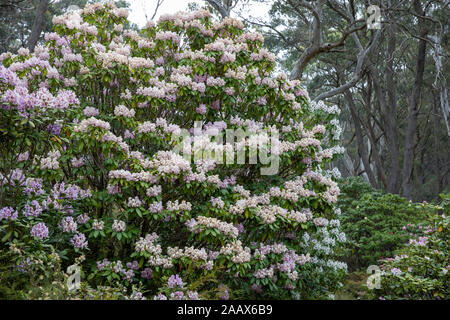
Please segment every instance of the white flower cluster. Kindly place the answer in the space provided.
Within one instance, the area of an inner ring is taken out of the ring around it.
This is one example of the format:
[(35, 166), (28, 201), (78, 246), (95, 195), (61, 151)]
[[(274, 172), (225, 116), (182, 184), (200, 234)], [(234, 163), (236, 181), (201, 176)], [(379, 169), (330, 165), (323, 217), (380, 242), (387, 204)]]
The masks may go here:
[(269, 268), (258, 269), (255, 273), (254, 271), (253, 275), (254, 277), (259, 279), (268, 278), (272, 278), (274, 275), (274, 269), (271, 267)]
[(332, 177), (336, 179), (340, 179), (341, 178), (341, 174), (340, 170), (336, 167), (333, 168), (333, 169), (325, 171), (325, 176), (328, 177)]
[(318, 227), (324, 227), (328, 226), (328, 222), (329, 223), (327, 219), (322, 217), (318, 217), (320, 218), (315, 218), (313, 221), (314, 224)]
[(313, 216), (310, 209), (308, 208), (301, 211), (297, 211), (293, 210), (289, 212), (289, 218), (294, 220), (298, 222), (299, 223), (304, 223), (312, 219)]
[(55, 170), (59, 168), (59, 164), (58, 160), (61, 156), (61, 154), (59, 150), (54, 150), (56, 151), (50, 151), (47, 155), (47, 157), (41, 159), (41, 161), (40, 165), (41, 169), (47, 169), (51, 170), (51, 169)]
[(129, 171), (121, 169), (122, 170), (111, 170), (108, 175), (110, 179), (124, 179), (128, 181), (140, 181), (144, 182), (155, 183), (158, 181), (158, 177), (151, 174), (149, 172), (143, 171), (135, 173), (132, 173)]
[(270, 224), (275, 222), (278, 215), (285, 217), (287, 216), (288, 210), (285, 209), (275, 205), (269, 205), (265, 206), (259, 207), (259, 211), (258, 209), (255, 214), (261, 218), (265, 224)]
[(93, 107), (87, 107), (83, 109), (83, 114), (88, 117), (94, 117), (99, 115), (99, 110)]
[(147, 189), (146, 192), (147, 196), (151, 197), (155, 197), (161, 194), (162, 190), (162, 186), (160, 185), (156, 185)]
[(258, 41), (262, 43), (264, 42), (264, 38), (262, 34), (258, 33), (252, 33), (248, 32), (243, 34), (236, 39), (236, 42), (249, 42), (254, 43), (252, 42)]
[(138, 207), (142, 206), (142, 202), (139, 198), (139, 197), (136, 196), (136, 197), (133, 198), (133, 197), (128, 198), (128, 204), (127, 202), (128, 207), (134, 208), (138, 208)]
[(167, 257), (162, 256), (158, 256), (154, 255), (156, 256), (151, 256), (148, 261), (148, 263), (152, 266), (161, 266), (166, 269), (169, 269), (173, 267), (173, 263), (171, 259)]
[(341, 111), (337, 105), (329, 106), (327, 106), (322, 100), (318, 102), (312, 101), (311, 100), (310, 107), (312, 112), (316, 111), (317, 110), (321, 110), (329, 114), (335, 114), (339, 115)]
[(238, 193), (242, 196), (246, 198), (249, 198), (250, 196), (250, 191), (244, 189), (244, 187), (240, 185), (236, 185), (233, 187), (233, 191), (237, 192)]
[(236, 240), (231, 243), (229, 243), (224, 246), (220, 249), (220, 254), (231, 256), (232, 263), (233, 262), (238, 264), (248, 262), (251, 260), (251, 253), (250, 248), (242, 246), (242, 242), (240, 240)]
[(150, 59), (139, 57), (130, 57), (129, 60), (129, 64), (130, 68), (134, 69), (145, 68), (153, 68), (154, 66), (154, 62)]
[(341, 127), (338, 119), (332, 119), (330, 122), (330, 123), (333, 127), (332, 131), (331, 131), (333, 139), (335, 140), (339, 140), (341, 136), (343, 130), (342, 127)]
[(222, 209), (223, 208), (225, 204), (221, 197), (212, 197), (210, 201), (211, 201), (211, 204), (215, 207)]
[(94, 219), (92, 227), (95, 230), (103, 230), (104, 228), (104, 221), (99, 221), (96, 219)]
[(167, 210), (171, 212), (178, 211), (190, 211), (191, 209), (191, 203), (187, 202), (184, 200), (182, 200), (180, 204), (178, 200), (176, 200), (173, 202), (169, 200), (166, 205)]
[(135, 115), (135, 110), (126, 108), (124, 105), (120, 105), (115, 107), (114, 112), (115, 116), (123, 116), (127, 118), (133, 118)]
[(167, 252), (168, 256), (173, 259), (178, 259), (182, 257), (186, 257), (192, 259), (190, 260), (197, 261), (202, 260), (206, 262), (208, 259), (208, 255), (205, 249), (204, 248), (200, 249), (197, 249), (193, 247), (188, 247), (184, 248), (184, 250), (177, 247), (168, 247)]
[(77, 132), (85, 132), (87, 131), (87, 127), (91, 126), (92, 127), (96, 127), (101, 128), (106, 130), (110, 130), (110, 124), (107, 122), (97, 119), (94, 117), (90, 117), (90, 118), (82, 120), (78, 125), (74, 127), (74, 131)]
[(218, 22), (216, 22), (213, 26), (213, 28), (214, 30), (218, 30), (226, 28), (227, 26), (231, 26), (235, 28), (242, 29), (244, 29), (244, 24), (239, 20), (231, 17), (227, 17)]
[(151, 166), (157, 169), (160, 173), (169, 174), (178, 174), (182, 172), (191, 172), (190, 162), (185, 159), (181, 156), (171, 151), (159, 151), (151, 162)]
[(151, 233), (153, 234), (147, 234), (145, 238), (141, 237), (140, 238), (136, 243), (135, 246), (135, 251), (138, 252), (145, 252), (156, 255), (160, 255), (162, 251), (161, 245), (154, 243), (158, 240), (159, 236), (155, 233)]
[(201, 226), (203, 226), (207, 228), (213, 228), (218, 230), (226, 235), (228, 235), (232, 237), (233, 238), (237, 238), (239, 231), (233, 224), (222, 221), (218, 219), (212, 217), (198, 216), (196, 219), (196, 227)]
[(126, 223), (124, 221), (118, 220), (114, 220), (112, 227), (112, 230), (116, 232), (122, 232), (126, 230)]

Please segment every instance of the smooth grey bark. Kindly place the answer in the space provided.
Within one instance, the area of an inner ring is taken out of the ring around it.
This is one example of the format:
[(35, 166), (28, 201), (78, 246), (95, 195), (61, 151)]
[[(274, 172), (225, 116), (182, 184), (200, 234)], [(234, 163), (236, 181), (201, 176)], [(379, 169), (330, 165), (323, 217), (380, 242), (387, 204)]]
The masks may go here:
[(444, 55), (442, 45), (441, 46), (442, 38), (442, 33), (435, 36), (430, 36), (431, 40), (432, 38), (434, 42), (433, 58), (435, 62), (436, 73), (434, 87), (439, 90), (441, 110), (444, 117), (445, 124), (447, 129), (447, 135), (450, 142), (450, 109), (448, 100), (446, 79), (444, 70), (443, 69), (442, 56)]
[[(392, 62), (388, 60), (385, 75), (386, 89), (383, 89), (380, 78), (378, 74), (379, 71), (372, 66), (370, 72), (376, 99), (379, 104), (381, 112), (383, 126), (382, 130), (384, 131), (388, 153), (389, 164), (387, 166), (385, 173), (386, 178), (385, 185), (387, 191), (391, 193), (399, 193), (399, 186), (401, 170), (400, 171), (398, 130), (397, 105), (396, 93), (394, 79), (394, 72)], [(387, 52), (392, 61), (392, 55), (395, 49), (395, 40), (393, 41), (392, 37), (395, 37), (391, 33), (391, 37), (388, 41), (388, 47)]]
[(389, 108), (385, 110), (386, 135), (389, 154), (389, 171), (387, 184), (386, 188), (388, 193), (399, 193), (400, 185), (400, 154), (398, 125), (397, 110), (397, 101), (396, 86), (394, 78), (395, 71), (394, 70), (394, 56), (396, 48), (396, 29), (395, 24), (392, 20), (387, 29), (389, 36), (387, 47), (386, 76), (385, 76), (388, 106)]
[(216, 0), (204, 0), (207, 2), (215, 9), (219, 12), (222, 17), (222, 19), (230, 16), (230, 14), (233, 2), (232, 0), (222, 0), (224, 1)]
[(47, 10), (49, 2), (49, 0), (40, 0), (37, 10), (36, 9), (35, 19), (32, 27), (31, 34), (28, 39), (28, 41), (27, 45), (30, 51), (34, 51), (34, 49), (39, 39), (41, 33), (44, 27), (45, 19), (45, 14)]
[[(379, 138), (377, 138), (374, 126), (371, 120), (371, 116), (373, 119), (373, 111), (371, 110), (372, 104), (371, 100), (372, 92), (372, 86), (369, 78), (367, 89), (367, 93), (365, 96), (365, 103), (364, 103), (366, 110), (366, 120), (364, 124), (368, 133), (368, 138), (370, 143), (372, 147), (369, 156), (369, 161), (372, 156), (375, 162), (375, 166), (376, 170), (372, 169), (372, 171), (377, 171), (373, 175), (378, 175), (379, 179), (383, 184), (386, 188), (387, 182), (386, 175), (385, 175), (382, 162), (380, 157), (378, 145), (379, 145)], [(378, 183), (374, 187), (378, 188)]]
[(434, 95), (433, 112), (433, 120), (434, 152), (434, 158), (436, 174), (436, 194), (439, 194), (442, 190), (442, 183), (440, 163), (440, 156), (441, 150), (440, 146), (439, 127), (439, 106), (438, 106), (440, 98), (437, 94)]
[(361, 159), (366, 173), (369, 181), (372, 186), (377, 187), (377, 182), (374, 174), (371, 168), (367, 149), (364, 142), (364, 137), (362, 129), (362, 125), (359, 117), (357, 111), (353, 98), (349, 90), (346, 90), (344, 94), (346, 100), (348, 104), (355, 127), (355, 132), (357, 140), (358, 149), (358, 153)]
[(347, 150), (345, 150), (344, 155), (342, 159), (342, 163), (349, 175), (352, 176), (356, 175), (357, 173), (354, 166), (353, 162)]
[(417, 125), (418, 106), (422, 90), (426, 53), (426, 39), (427, 33), (426, 22), (424, 18), (424, 11), (419, 0), (414, 0), (414, 8), (416, 12), (420, 17), (418, 19), (420, 37), (416, 61), (416, 73), (409, 104), (408, 111), (408, 124), (405, 139), (403, 158), (402, 185), (402, 193), (405, 198), (412, 199), (412, 190), (413, 186), (412, 181), (412, 176), (415, 154), (414, 156), (415, 137)]

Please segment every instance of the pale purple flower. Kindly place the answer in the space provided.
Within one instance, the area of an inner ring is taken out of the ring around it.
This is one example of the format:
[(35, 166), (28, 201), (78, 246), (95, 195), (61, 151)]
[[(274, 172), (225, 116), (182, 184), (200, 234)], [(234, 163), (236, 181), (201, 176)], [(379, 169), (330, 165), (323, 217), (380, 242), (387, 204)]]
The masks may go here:
[(162, 212), (163, 208), (162, 202), (154, 202), (149, 205), (149, 212), (152, 213), (158, 213)]
[(139, 263), (136, 261), (132, 261), (134, 262), (129, 262), (126, 264), (127, 268), (134, 270), (140, 269), (139, 268)]
[(47, 131), (51, 134), (56, 135), (60, 135), (61, 130), (61, 126), (60, 126), (56, 124), (49, 124), (47, 127)]
[(154, 296), (154, 300), (167, 300), (167, 298), (164, 294), (160, 293), (156, 296)]
[(145, 279), (151, 279), (152, 275), (152, 269), (148, 268), (145, 268), (141, 273), (141, 277)]
[(127, 128), (124, 133), (124, 138), (127, 139), (134, 139), (135, 136), (134, 133), (130, 132)]
[(206, 105), (204, 104), (200, 104), (199, 107), (196, 108), (196, 112), (203, 115), (204, 113), (205, 115), (207, 108), (206, 110)]
[(106, 259), (103, 259), (103, 261), (97, 261), (97, 267), (100, 272), (104, 267), (105, 267), (111, 264), (111, 263), (108, 259), (104, 258)]
[(107, 188), (107, 192), (112, 195), (119, 194), (121, 191), (121, 189), (119, 185), (108, 185)]
[(18, 215), (18, 212), (11, 207), (2, 207), (4, 208), (0, 209), (0, 221), (3, 219), (9, 220), (13, 220), (17, 219)]
[(222, 293), (222, 294), (219, 298), (219, 299), (224, 300), (229, 300), (229, 293), (228, 288), (227, 288), (223, 285), (220, 285), (219, 288), (223, 288), (225, 287), (225, 288)]
[(165, 61), (164, 63), (164, 59), (163, 57), (159, 57), (155, 60), (155, 64), (158, 65), (164, 65)]
[(184, 285), (184, 284), (181, 278), (177, 273), (176, 275), (172, 275), (168, 280), (168, 287), (170, 288), (174, 288), (175, 285), (182, 288)]
[(40, 239), (43, 239), (48, 237), (48, 229), (45, 223), (41, 222), (33, 226), (30, 233), (31, 233), (31, 235)]
[(63, 218), (60, 224), (60, 228), (64, 231), (62, 232), (76, 232), (77, 230), (77, 224), (73, 219), (73, 217), (69, 216)]
[(220, 110), (220, 101), (218, 100), (216, 100), (212, 102), (211, 107), (211, 108), (216, 110)]
[(83, 224), (87, 223), (90, 219), (90, 218), (88, 214), (82, 214), (77, 217), (77, 223), (82, 224)]
[(253, 284), (251, 288), (257, 293), (258, 293), (258, 294), (262, 292), (262, 285)]
[(20, 162), (28, 160), (29, 156), (29, 151), (25, 151), (27, 152), (21, 153), (19, 154), (18, 157), (17, 161)]
[(174, 300), (182, 300), (184, 296), (184, 293), (181, 291), (178, 291), (171, 293), (171, 298)]
[(393, 275), (398, 276), (402, 274), (402, 271), (400, 269), (396, 268), (393, 268), (390, 270)]
[(187, 294), (188, 299), (191, 300), (199, 300), (199, 297), (198, 292), (194, 291), (188, 291)]
[(70, 241), (74, 246), (74, 247), (82, 249), (85, 248), (87, 248), (88, 244), (88, 243), (84, 234), (80, 233), (78, 233), (74, 235), (74, 236)]

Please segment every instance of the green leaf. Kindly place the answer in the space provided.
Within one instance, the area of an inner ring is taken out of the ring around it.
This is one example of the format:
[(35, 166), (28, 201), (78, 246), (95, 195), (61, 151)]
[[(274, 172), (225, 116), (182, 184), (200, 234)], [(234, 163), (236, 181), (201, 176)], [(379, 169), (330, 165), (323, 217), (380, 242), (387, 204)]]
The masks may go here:
[(13, 229), (11, 229), (2, 239), (1, 241), (4, 242), (6, 242), (8, 238), (12, 235), (13, 231)]

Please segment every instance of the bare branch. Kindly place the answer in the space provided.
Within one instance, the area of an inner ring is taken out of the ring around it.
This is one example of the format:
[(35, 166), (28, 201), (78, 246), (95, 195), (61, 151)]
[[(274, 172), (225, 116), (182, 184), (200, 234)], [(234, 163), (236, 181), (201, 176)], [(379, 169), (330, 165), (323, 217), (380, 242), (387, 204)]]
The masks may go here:
[(367, 59), (366, 59), (378, 41), (382, 32), (382, 29), (378, 29), (372, 41), (366, 49), (362, 49), (359, 53), (357, 59), (357, 64), (354, 71), (353, 76), (350, 81), (336, 88), (323, 93), (314, 99), (315, 102), (340, 94), (352, 87), (360, 80), (363, 72), (363, 67)]
[(160, 6), (163, 4), (164, 0), (157, 0), (157, 3), (153, 14), (150, 20), (153, 20), (155, 17)]
[(215, 9), (221, 14), (222, 18), (225, 18), (230, 16), (230, 10), (232, 5), (232, 1), (230, 0), (225, 0), (224, 3), (220, 3), (220, 1), (218, 0), (204, 0), (207, 2)]

